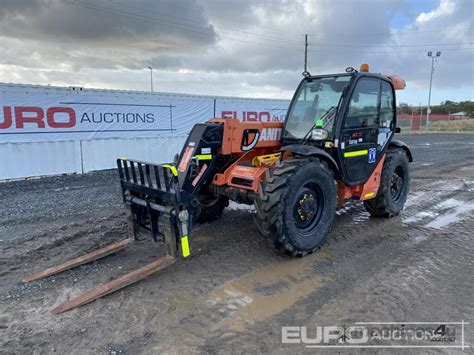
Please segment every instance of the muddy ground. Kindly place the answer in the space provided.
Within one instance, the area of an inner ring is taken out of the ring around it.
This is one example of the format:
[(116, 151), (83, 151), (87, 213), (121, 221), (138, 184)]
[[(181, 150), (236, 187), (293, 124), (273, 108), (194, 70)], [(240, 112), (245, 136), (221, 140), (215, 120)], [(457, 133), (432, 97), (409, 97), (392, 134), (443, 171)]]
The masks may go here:
[[(54, 353), (109, 353), (113, 354), (206, 352), (211, 353), (275, 353), (316, 352), (322, 349), (307, 349), (301, 344), (281, 345), (281, 326), (341, 325), (361, 321), (471, 321), (466, 330), (466, 343), (473, 343), (474, 315), (474, 241), (473, 237), (474, 221), (474, 135), (450, 134), (433, 134), (401, 137), (413, 148), (412, 185), (406, 208), (401, 216), (388, 220), (370, 218), (361, 203), (352, 202), (338, 212), (333, 229), (320, 251), (304, 259), (288, 259), (276, 254), (268, 244), (257, 236), (252, 210), (228, 209), (219, 221), (198, 226), (194, 231), (193, 256), (138, 283), (85, 306), (61, 315), (52, 315), (51, 311), (55, 306), (88, 289), (142, 265), (163, 254), (163, 247), (145, 239), (116, 254), (68, 272), (26, 285), (20, 281), (22, 277), (126, 236), (123, 209), (115, 171), (21, 181), (0, 184), (0, 354)], [(400, 353), (400, 350), (369, 349), (364, 352)], [(455, 349), (436, 349), (437, 353), (462, 352)], [(338, 349), (342, 353), (354, 353), (357, 349)], [(422, 349), (403, 349), (403, 352), (419, 353)]]

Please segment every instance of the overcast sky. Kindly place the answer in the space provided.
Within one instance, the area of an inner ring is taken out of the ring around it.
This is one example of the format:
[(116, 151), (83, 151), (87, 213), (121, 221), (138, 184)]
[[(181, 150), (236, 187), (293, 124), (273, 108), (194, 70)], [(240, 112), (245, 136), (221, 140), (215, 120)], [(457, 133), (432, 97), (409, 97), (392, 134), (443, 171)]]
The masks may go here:
[(0, 0), (0, 81), (5, 82), (136, 90), (150, 90), (150, 72), (146, 67), (153, 66), (155, 91), (250, 97), (290, 98), (301, 77), (304, 55), (304, 34), (309, 33), (308, 67), (312, 74), (343, 72), (347, 66), (357, 67), (363, 62), (369, 63), (371, 71), (397, 74), (407, 80), (407, 89), (399, 95), (398, 100), (412, 104), (427, 103), (431, 60), (427, 56), (427, 50), (443, 52), (436, 64), (433, 85), (433, 103), (474, 99), (474, 75), (473, 0), (162, 0)]

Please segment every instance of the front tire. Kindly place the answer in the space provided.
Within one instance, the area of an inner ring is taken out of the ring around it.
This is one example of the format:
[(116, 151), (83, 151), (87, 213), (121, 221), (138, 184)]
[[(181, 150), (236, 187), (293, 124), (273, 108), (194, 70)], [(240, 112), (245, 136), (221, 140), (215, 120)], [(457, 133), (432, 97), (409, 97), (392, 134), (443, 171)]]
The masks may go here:
[(389, 218), (398, 215), (403, 209), (408, 195), (410, 178), (408, 157), (402, 148), (388, 151), (384, 162), (379, 190), (376, 197), (372, 199), (364, 201), (364, 205), (367, 211), (374, 217), (380, 217)]
[(335, 214), (336, 200), (336, 190), (334, 178), (326, 163), (316, 159), (289, 159), (277, 164), (276, 167), (267, 171), (266, 177), (260, 186), (259, 193), (254, 203), (256, 210), (255, 219), (259, 234), (271, 240), (276, 249), (286, 255), (300, 257), (314, 252), (324, 241), (332, 225)]

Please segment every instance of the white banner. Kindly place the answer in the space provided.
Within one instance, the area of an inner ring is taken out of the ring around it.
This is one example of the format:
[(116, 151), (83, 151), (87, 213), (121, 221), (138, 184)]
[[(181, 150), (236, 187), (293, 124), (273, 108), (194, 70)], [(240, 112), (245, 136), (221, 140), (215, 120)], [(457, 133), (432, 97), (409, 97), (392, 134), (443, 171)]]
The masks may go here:
[(237, 118), (242, 121), (247, 122), (264, 121), (262, 122), (275, 121), (284, 121), (287, 109), (289, 105), (289, 101), (283, 100), (255, 99), (225, 98), (220, 98), (216, 100), (216, 116), (224, 118)]
[(283, 120), (289, 101), (277, 100), (229, 98), (190, 95), (81, 89), (75, 88), (52, 88), (41, 86), (6, 84), (0, 84), (0, 143), (9, 142), (30, 142), (84, 140), (110, 138), (167, 137), (186, 135), (196, 123), (204, 122), (213, 117), (237, 118), (243, 121), (268, 121)]

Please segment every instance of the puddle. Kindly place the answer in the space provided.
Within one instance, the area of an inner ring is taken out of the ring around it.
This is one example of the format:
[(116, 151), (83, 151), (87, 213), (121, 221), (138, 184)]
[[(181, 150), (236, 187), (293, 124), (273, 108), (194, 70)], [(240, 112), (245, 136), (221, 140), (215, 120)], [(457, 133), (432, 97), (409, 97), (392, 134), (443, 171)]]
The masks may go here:
[(403, 218), (403, 222), (408, 224), (416, 222), (421, 220), (425, 218), (433, 218), (439, 215), (438, 214), (437, 212), (428, 211), (424, 211), (418, 213), (413, 216)]
[(308, 296), (323, 287), (328, 278), (314, 275), (314, 264), (316, 260), (320, 260), (325, 257), (324, 252), (319, 252), (304, 258), (288, 260), (284, 259), (250, 273), (229, 281), (212, 292), (209, 302), (215, 305), (221, 305), (219, 312), (223, 319), (213, 326), (211, 330), (227, 329), (240, 332), (244, 330), (247, 324), (253, 324), (280, 313), (294, 305), (298, 301)]
[(455, 179), (451, 180), (439, 180), (431, 183), (423, 187), (421, 191), (409, 192), (405, 206), (406, 207), (411, 207), (419, 204), (427, 199), (432, 200), (442, 197), (443, 193), (456, 191), (457, 190), (466, 190), (466, 185), (470, 186), (469, 185), (469, 181), (462, 179)]
[(432, 195), (432, 192), (422, 192), (416, 191), (418, 192), (410, 192), (405, 203), (405, 208), (415, 205), (419, 204), (428, 194)]
[(465, 181), (461, 180), (456, 179), (454, 180), (442, 180), (434, 182), (430, 184), (429, 185), (430, 189), (433, 189), (439, 191), (447, 191), (451, 192), (457, 190), (461, 190), (465, 187), (464, 182)]
[[(456, 201), (459, 203), (451, 207), (454, 207), (452, 211), (448, 213), (440, 215), (430, 222), (423, 227), (430, 228), (441, 229), (446, 227), (451, 224), (462, 220), (463, 219), (461, 215), (466, 214), (474, 209), (474, 202), (464, 203), (461, 201)], [(448, 200), (444, 202), (448, 202)]]
[(228, 209), (233, 210), (240, 210), (253, 211), (255, 210), (253, 205), (240, 204), (233, 201), (230, 201), (229, 204)]
[(433, 206), (429, 209), (425, 211), (422, 211), (412, 216), (407, 217), (403, 219), (403, 222), (409, 224), (418, 222), (428, 218), (432, 220), (423, 226), (426, 228), (442, 229), (451, 224), (462, 220), (464, 215), (474, 210), (474, 202), (467, 202), (450, 198)]

